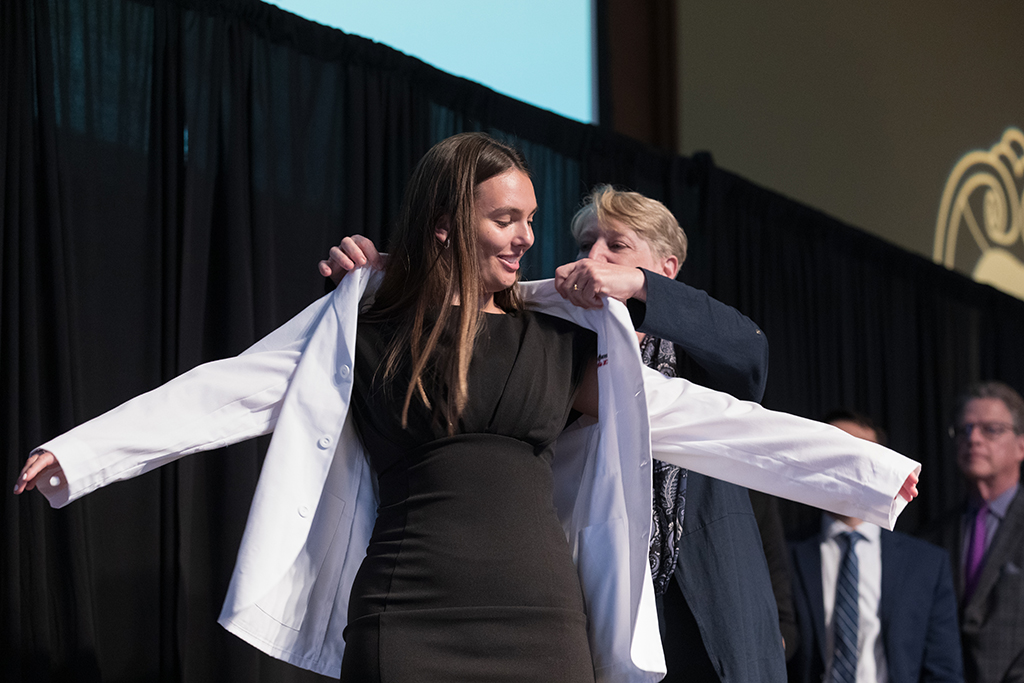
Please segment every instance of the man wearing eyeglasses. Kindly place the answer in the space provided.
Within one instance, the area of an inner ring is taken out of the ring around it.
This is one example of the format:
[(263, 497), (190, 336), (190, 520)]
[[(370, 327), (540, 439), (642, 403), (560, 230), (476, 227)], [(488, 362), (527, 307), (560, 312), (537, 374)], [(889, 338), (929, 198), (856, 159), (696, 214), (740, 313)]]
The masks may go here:
[(965, 504), (943, 521), (932, 538), (950, 552), (958, 595), (966, 681), (970, 683), (1006, 683), (1024, 680), (1024, 495), (1019, 495), (1021, 464), (1024, 460), (1024, 399), (1008, 385), (993, 381), (973, 385), (959, 398), (950, 431), (956, 447), (957, 463), (968, 486), (968, 498)]

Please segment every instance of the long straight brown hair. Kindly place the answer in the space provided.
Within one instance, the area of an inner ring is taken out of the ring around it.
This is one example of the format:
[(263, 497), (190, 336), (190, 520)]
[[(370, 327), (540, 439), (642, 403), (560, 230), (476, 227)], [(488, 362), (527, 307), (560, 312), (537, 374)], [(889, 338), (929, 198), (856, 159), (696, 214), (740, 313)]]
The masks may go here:
[[(452, 435), (468, 399), (467, 375), (473, 347), (483, 313), (478, 304), (481, 294), (475, 214), (475, 196), (478, 185), (513, 168), (530, 175), (525, 159), (516, 149), (483, 133), (461, 133), (437, 143), (419, 161), (406, 188), (398, 223), (390, 243), (388, 266), (367, 319), (398, 321), (397, 332), (387, 348), (383, 369), (385, 379), (393, 376), (407, 347), (411, 358), (411, 376), (402, 407), (402, 425), (407, 427), (408, 409), (415, 395), (447, 425), (447, 432)], [(523, 307), (516, 284), (494, 295), (496, 305), (509, 312)], [(432, 406), (424, 388), (424, 376), (438, 380), (448, 387), (443, 405)], [(441, 335), (453, 340), (453, 353), (441, 355), (435, 353)], [(438, 228), (447, 228), (447, 240), (442, 244), (437, 235)], [(451, 305), (457, 299), (461, 305)]]

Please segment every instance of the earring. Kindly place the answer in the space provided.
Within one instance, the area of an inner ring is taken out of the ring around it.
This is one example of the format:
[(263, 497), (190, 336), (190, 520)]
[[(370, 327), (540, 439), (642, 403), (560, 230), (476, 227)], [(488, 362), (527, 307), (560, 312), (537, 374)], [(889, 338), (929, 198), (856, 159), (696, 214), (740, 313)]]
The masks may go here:
[(450, 236), (445, 240), (444, 244), (444, 248), (446, 249), (450, 248), (451, 242)]

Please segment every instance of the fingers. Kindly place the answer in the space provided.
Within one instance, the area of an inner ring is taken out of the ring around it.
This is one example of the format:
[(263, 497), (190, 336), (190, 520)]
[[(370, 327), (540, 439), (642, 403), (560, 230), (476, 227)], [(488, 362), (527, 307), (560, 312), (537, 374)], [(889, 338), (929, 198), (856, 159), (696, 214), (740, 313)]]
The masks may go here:
[(356, 268), (368, 265), (377, 269), (383, 268), (383, 258), (371, 240), (361, 235), (355, 235), (343, 238), (339, 246), (330, 248), (328, 259), (319, 262), (318, 269), (321, 275), (331, 278), (335, 284), (339, 283), (346, 273)]
[(588, 309), (599, 308), (603, 306), (600, 283), (584, 261), (578, 261), (573, 263), (566, 264), (556, 269), (555, 286), (560, 295), (576, 306)]
[(19, 494), (25, 491), (34, 489), (40, 477), (48, 476), (51, 470), (56, 471), (59, 467), (55, 456), (48, 451), (38, 451), (30, 455), (22, 469), (14, 488), (14, 493)]
[(372, 241), (360, 234), (343, 238), (338, 247), (333, 247), (330, 251), (329, 260), (332, 264), (336, 263), (346, 271), (366, 265), (380, 269), (382, 264), (380, 255)]
[(919, 482), (919, 476), (915, 473), (911, 473), (901, 488), (899, 495), (909, 502), (918, 495), (917, 483)]
[(565, 264), (555, 269), (555, 287), (557, 292), (564, 298), (568, 298), (568, 294), (565, 288), (565, 280), (572, 271), (574, 264)]
[(381, 269), (385, 266), (381, 255), (372, 241), (364, 236), (360, 235), (354, 235), (350, 238), (362, 253), (364, 258), (364, 264), (376, 269)]
[(630, 266), (615, 264), (585, 258), (573, 263), (562, 266), (556, 270), (556, 290), (573, 304), (585, 308), (599, 308), (603, 306), (602, 297), (610, 297), (624, 302), (635, 297), (646, 300), (646, 277), (640, 269)]
[(325, 269), (321, 268), (321, 273), (330, 278), (335, 284), (339, 283), (346, 273), (354, 269), (357, 265), (338, 247), (332, 247), (329, 252), (328, 258), (326, 262), (327, 267), (325, 273)]

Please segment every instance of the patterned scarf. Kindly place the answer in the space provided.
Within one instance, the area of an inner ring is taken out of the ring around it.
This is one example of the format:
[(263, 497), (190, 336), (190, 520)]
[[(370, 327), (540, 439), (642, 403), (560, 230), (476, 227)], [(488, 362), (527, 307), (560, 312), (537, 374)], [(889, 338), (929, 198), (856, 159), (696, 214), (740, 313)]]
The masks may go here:
[[(664, 595), (677, 562), (685, 508), (687, 470), (658, 460), (653, 460), (653, 520), (649, 556), (656, 595)], [(647, 335), (640, 344), (643, 363), (668, 377), (676, 377), (676, 360), (674, 347), (671, 342)]]

